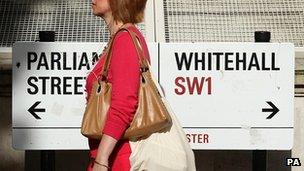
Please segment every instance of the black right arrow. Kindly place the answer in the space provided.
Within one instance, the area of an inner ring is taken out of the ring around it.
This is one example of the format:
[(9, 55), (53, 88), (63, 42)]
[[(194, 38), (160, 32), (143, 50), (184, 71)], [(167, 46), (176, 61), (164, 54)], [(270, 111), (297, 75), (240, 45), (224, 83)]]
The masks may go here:
[(275, 114), (279, 112), (279, 110), (272, 102), (268, 101), (266, 102), (273, 108), (262, 108), (262, 112), (271, 112), (273, 113), (269, 115), (266, 119), (271, 119)]
[(35, 108), (42, 102), (40, 101), (38, 101), (34, 103), (28, 110), (36, 119), (42, 119), (35, 113), (38, 112), (45, 112), (45, 109), (41, 108), (37, 108), (39, 109)]

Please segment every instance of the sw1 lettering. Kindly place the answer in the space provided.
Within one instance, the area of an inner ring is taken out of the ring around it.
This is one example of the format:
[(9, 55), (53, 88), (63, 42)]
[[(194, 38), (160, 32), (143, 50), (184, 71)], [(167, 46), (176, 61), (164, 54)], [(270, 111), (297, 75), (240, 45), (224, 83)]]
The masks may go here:
[[(178, 95), (184, 95), (188, 90), (188, 94), (193, 95), (196, 90), (196, 92), (197, 95), (201, 95), (204, 88), (205, 87), (206, 87), (207, 91), (206, 93), (209, 95), (212, 93), (212, 81), (211, 77), (202, 77), (200, 78), (196, 77), (190, 78), (192, 77), (177, 77), (175, 80), (175, 84), (177, 88), (175, 88), (175, 93)], [(205, 86), (203, 85), (207, 85)]]

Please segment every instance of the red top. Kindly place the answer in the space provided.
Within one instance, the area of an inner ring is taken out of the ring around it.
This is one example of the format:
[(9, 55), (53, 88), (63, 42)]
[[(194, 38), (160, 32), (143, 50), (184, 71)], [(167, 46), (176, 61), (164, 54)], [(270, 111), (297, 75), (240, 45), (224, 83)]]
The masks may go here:
[[(140, 79), (140, 69), (139, 58), (138, 56), (130, 34), (126, 31), (120, 31), (114, 39), (113, 46), (112, 55), (109, 68), (108, 76), (108, 80), (112, 85), (112, 89), (111, 102), (104, 128), (103, 133), (108, 135), (118, 140), (122, 137), (125, 131), (129, 126), (132, 120), (137, 108), (138, 102), (138, 98)], [(100, 59), (87, 77), (86, 81), (86, 85), (87, 95), (91, 93), (92, 85), (96, 78), (95, 74), (100, 76), (105, 58), (105, 54), (102, 54)], [(150, 62), (149, 54), (147, 46), (143, 36), (137, 29), (132, 27), (131, 29), (135, 31), (139, 37), (144, 51), (145, 56), (148, 57), (148, 61)], [(89, 97), (87, 96), (87, 101)]]

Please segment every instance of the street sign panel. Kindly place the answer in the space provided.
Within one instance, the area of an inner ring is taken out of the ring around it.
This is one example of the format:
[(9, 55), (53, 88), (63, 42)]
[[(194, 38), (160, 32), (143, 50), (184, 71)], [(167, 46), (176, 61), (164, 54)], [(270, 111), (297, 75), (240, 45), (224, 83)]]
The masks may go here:
[(78, 43), (74, 44), (62, 43), (34, 43), (16, 43), (13, 48), (13, 127), (78, 127), (84, 110), (85, 98), (84, 85), (86, 76), (92, 67), (93, 63), (99, 57), (101, 47), (98, 43), (88, 43), (84, 44)]
[(159, 80), (172, 107), (182, 123), (187, 133), (187, 137), (193, 148), (200, 149), (291, 149), (293, 141), (294, 85), (294, 48), (292, 44), (286, 43), (161, 43), (160, 48), (160, 63)]
[[(80, 134), (80, 126), (85, 107), (85, 93), (84, 88), (86, 76), (93, 67), (97, 60), (105, 43), (87, 43), (29, 42), (17, 42), (13, 48), (13, 107), (12, 111), (13, 135), (13, 146), (18, 149), (88, 149), (87, 139)], [(157, 54), (157, 43), (149, 44), (150, 54)], [(157, 55), (156, 59), (152, 59), (152, 67), (157, 66)]]

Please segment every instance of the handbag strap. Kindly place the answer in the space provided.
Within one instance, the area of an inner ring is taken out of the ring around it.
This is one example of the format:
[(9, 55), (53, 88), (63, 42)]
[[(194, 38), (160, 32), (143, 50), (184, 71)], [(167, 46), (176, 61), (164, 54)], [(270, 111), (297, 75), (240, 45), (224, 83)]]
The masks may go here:
[(104, 65), (102, 72), (102, 79), (106, 79), (108, 75), (108, 73), (110, 62), (112, 55), (114, 40), (117, 35), (120, 31), (127, 31), (130, 35), (132, 39), (132, 41), (136, 49), (137, 54), (139, 58), (141, 72), (143, 72), (149, 70), (149, 64), (144, 54), (143, 50), (144, 49), (139, 47), (140, 40), (138, 36), (135, 32), (130, 29), (131, 27), (135, 27), (134, 25), (130, 23), (126, 23), (116, 32), (112, 39), (110, 43), (108, 52), (106, 55), (106, 57)]

